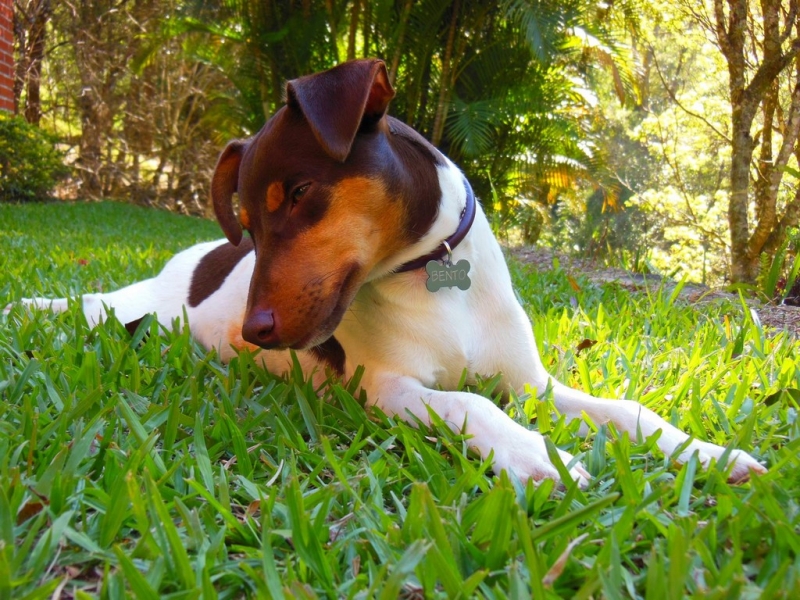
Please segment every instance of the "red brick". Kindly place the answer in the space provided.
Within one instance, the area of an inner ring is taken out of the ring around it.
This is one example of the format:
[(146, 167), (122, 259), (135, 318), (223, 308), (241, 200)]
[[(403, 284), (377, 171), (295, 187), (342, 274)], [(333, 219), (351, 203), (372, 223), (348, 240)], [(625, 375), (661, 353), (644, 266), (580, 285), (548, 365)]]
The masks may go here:
[(0, 0), (0, 110), (13, 111), (13, 73), (14, 69), (13, 54), (12, 4), (12, 0)]

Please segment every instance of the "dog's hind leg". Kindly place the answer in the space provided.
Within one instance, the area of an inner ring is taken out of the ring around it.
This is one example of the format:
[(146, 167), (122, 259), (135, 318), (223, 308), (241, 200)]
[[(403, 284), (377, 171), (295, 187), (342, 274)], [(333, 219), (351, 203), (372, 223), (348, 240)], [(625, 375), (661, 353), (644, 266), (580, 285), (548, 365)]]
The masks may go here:
[[(156, 278), (135, 282), (131, 285), (109, 293), (87, 294), (73, 298), (75, 302), (80, 301), (88, 323), (93, 326), (107, 319), (109, 310), (113, 310), (115, 315), (120, 322), (125, 323), (134, 321), (149, 313), (165, 307), (163, 303), (152, 301), (159, 296), (154, 293), (160, 285)], [(68, 298), (55, 298), (35, 297), (19, 299), (18, 303), (39, 310), (51, 310), (57, 313), (66, 312), (72, 299)], [(3, 311), (8, 314), (14, 304), (8, 304)]]
[[(494, 355), (503, 355), (503, 362), (485, 369), (487, 373), (502, 369), (509, 386), (521, 392), (525, 383), (530, 383), (542, 394), (549, 386), (553, 392), (554, 403), (557, 409), (569, 419), (583, 419), (585, 414), (597, 427), (612, 422), (620, 433), (627, 432), (634, 439), (640, 434), (646, 438), (661, 430), (657, 443), (661, 451), (671, 457), (680, 448), (686, 445), (676, 458), (683, 463), (696, 453), (702, 464), (708, 466), (712, 459), (720, 460), (726, 448), (710, 443), (694, 439), (670, 424), (651, 410), (632, 400), (615, 400), (596, 397), (569, 387), (559, 382), (547, 372), (539, 355), (529, 322), (521, 307), (505, 312), (508, 320), (504, 322), (498, 317), (492, 320), (493, 325), (506, 325), (502, 330), (484, 332), (483, 338), (495, 340), (490, 346), (495, 349)], [(729, 455), (728, 463), (733, 465), (730, 475), (732, 481), (744, 480), (753, 471), (762, 473), (767, 470), (744, 451), (732, 449)]]
[[(193, 274), (200, 260), (212, 250), (226, 242), (223, 240), (196, 245), (173, 256), (156, 277), (140, 281), (114, 291), (105, 293), (87, 294), (79, 296), (83, 311), (90, 325), (94, 326), (107, 319), (109, 310), (112, 310), (119, 321), (125, 324), (135, 321), (147, 314), (157, 314), (160, 323), (169, 324), (176, 318), (181, 318), (188, 299)], [(38, 309), (50, 309), (57, 313), (67, 310), (70, 300), (66, 298), (36, 298), (22, 298), (19, 303)], [(4, 312), (9, 313), (11, 306), (5, 308)]]

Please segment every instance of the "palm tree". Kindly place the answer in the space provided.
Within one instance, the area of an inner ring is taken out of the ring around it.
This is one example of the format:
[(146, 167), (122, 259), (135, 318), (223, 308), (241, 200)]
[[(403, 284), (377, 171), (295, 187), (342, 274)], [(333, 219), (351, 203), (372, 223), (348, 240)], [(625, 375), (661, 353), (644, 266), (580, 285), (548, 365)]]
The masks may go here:
[(196, 0), (166, 22), (166, 35), (186, 37), (185, 50), (225, 74), (231, 86), (211, 114), (219, 118), (236, 119), (243, 134), (254, 133), (281, 104), (285, 80), (332, 66), (350, 56), (378, 56), (385, 58), (398, 91), (391, 112), (419, 130), (462, 166), (483, 199), (497, 198), (498, 209), (511, 209), (520, 195), (542, 202), (552, 201), (581, 180), (608, 184), (597, 147), (590, 138), (588, 123), (594, 111), (585, 74), (590, 67), (600, 65), (613, 71), (621, 96), (632, 93), (627, 58), (616, 38), (621, 29), (635, 23), (628, 3), (611, 3), (605, 10), (586, 0), (505, 0), (499, 3), (481, 0), (235, 0), (218, 2)]

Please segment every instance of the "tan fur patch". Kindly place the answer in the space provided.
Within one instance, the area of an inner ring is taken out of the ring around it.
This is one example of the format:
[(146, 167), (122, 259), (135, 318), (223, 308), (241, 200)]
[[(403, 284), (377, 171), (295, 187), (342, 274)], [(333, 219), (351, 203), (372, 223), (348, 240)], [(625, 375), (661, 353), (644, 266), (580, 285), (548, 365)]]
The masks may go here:
[[(408, 242), (401, 237), (402, 226), (405, 216), (402, 203), (390, 198), (382, 182), (367, 178), (355, 177), (340, 181), (333, 189), (331, 208), (320, 226), (310, 231), (309, 235), (315, 238), (327, 238), (323, 246), (330, 259), (339, 256), (346, 260), (357, 259), (360, 263), (370, 268), (401, 248)], [(316, 240), (307, 240), (306, 243), (315, 244)]]
[(242, 337), (242, 326), (240, 323), (236, 323), (229, 328), (228, 335), (228, 344), (238, 350), (246, 349), (252, 352), (258, 351), (259, 347), (251, 343), (245, 341)]
[(250, 218), (248, 213), (244, 207), (240, 207), (240, 212), (239, 217), (240, 223), (245, 229), (249, 229), (250, 225)]
[[(321, 220), (298, 235), (269, 256), (269, 273), (260, 284), (254, 303), (261, 303), (274, 309), (278, 316), (280, 334), (284, 343), (293, 344), (312, 335), (330, 314), (339, 299), (338, 291), (353, 293), (353, 285), (358, 286), (376, 265), (401, 249), (409, 242), (402, 235), (405, 218), (404, 206), (401, 201), (390, 196), (381, 180), (362, 177), (355, 177), (340, 181), (331, 188), (330, 204)], [(347, 277), (351, 286), (346, 290), (341, 289)], [(257, 261), (256, 278), (260, 272)]]
[(275, 181), (268, 188), (266, 201), (267, 209), (270, 213), (276, 211), (284, 201), (283, 183)]
[[(408, 243), (400, 234), (405, 217), (402, 203), (391, 199), (380, 181), (362, 177), (344, 179), (333, 187), (330, 205), (323, 219), (316, 225), (300, 234), (291, 248), (287, 248), (273, 264), (273, 280), (284, 282), (280, 288), (273, 291), (275, 302), (280, 306), (294, 305), (293, 316), (300, 319), (315, 313), (315, 306), (336, 289), (348, 265), (359, 264), (363, 277), (377, 264), (402, 248)], [(298, 281), (298, 287), (284, 284)]]

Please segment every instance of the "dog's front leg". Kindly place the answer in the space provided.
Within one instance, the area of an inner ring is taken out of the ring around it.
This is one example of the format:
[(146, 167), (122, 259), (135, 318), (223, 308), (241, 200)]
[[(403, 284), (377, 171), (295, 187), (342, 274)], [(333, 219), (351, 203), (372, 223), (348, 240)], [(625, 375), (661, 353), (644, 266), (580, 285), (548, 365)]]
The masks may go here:
[[(690, 437), (666, 421), (651, 410), (632, 400), (613, 400), (598, 398), (568, 387), (550, 378), (556, 408), (570, 419), (576, 418), (581, 419), (585, 413), (597, 426), (612, 422), (619, 432), (627, 432), (634, 439), (640, 431), (642, 436), (649, 437), (659, 430), (661, 434), (657, 442), (658, 447), (667, 455), (672, 455), (679, 448), (688, 442)], [(746, 479), (752, 471), (763, 473), (768, 470), (745, 452), (737, 449), (732, 449), (729, 456), (728, 463), (733, 465), (730, 475), (730, 481), (740, 481)], [(719, 460), (727, 449), (714, 444), (693, 439), (676, 458), (683, 463), (696, 453), (701, 463), (707, 467), (712, 459)]]
[[(513, 473), (523, 481), (530, 479), (537, 481), (547, 478), (559, 479), (558, 472), (549, 459), (543, 437), (537, 432), (529, 430), (513, 420), (487, 398), (467, 392), (437, 391), (427, 388), (416, 379), (406, 376), (384, 374), (364, 383), (371, 403), (376, 405), (389, 415), (395, 415), (413, 423), (409, 416), (415, 417), (426, 424), (430, 424), (429, 407), (450, 426), (453, 431), (468, 434), (468, 445), (486, 459), (493, 453), (493, 469), (498, 472), (504, 469)], [(590, 475), (580, 463), (575, 463), (570, 470), (570, 475), (584, 487)], [(574, 459), (569, 453), (559, 450), (560, 459), (567, 465)]]

